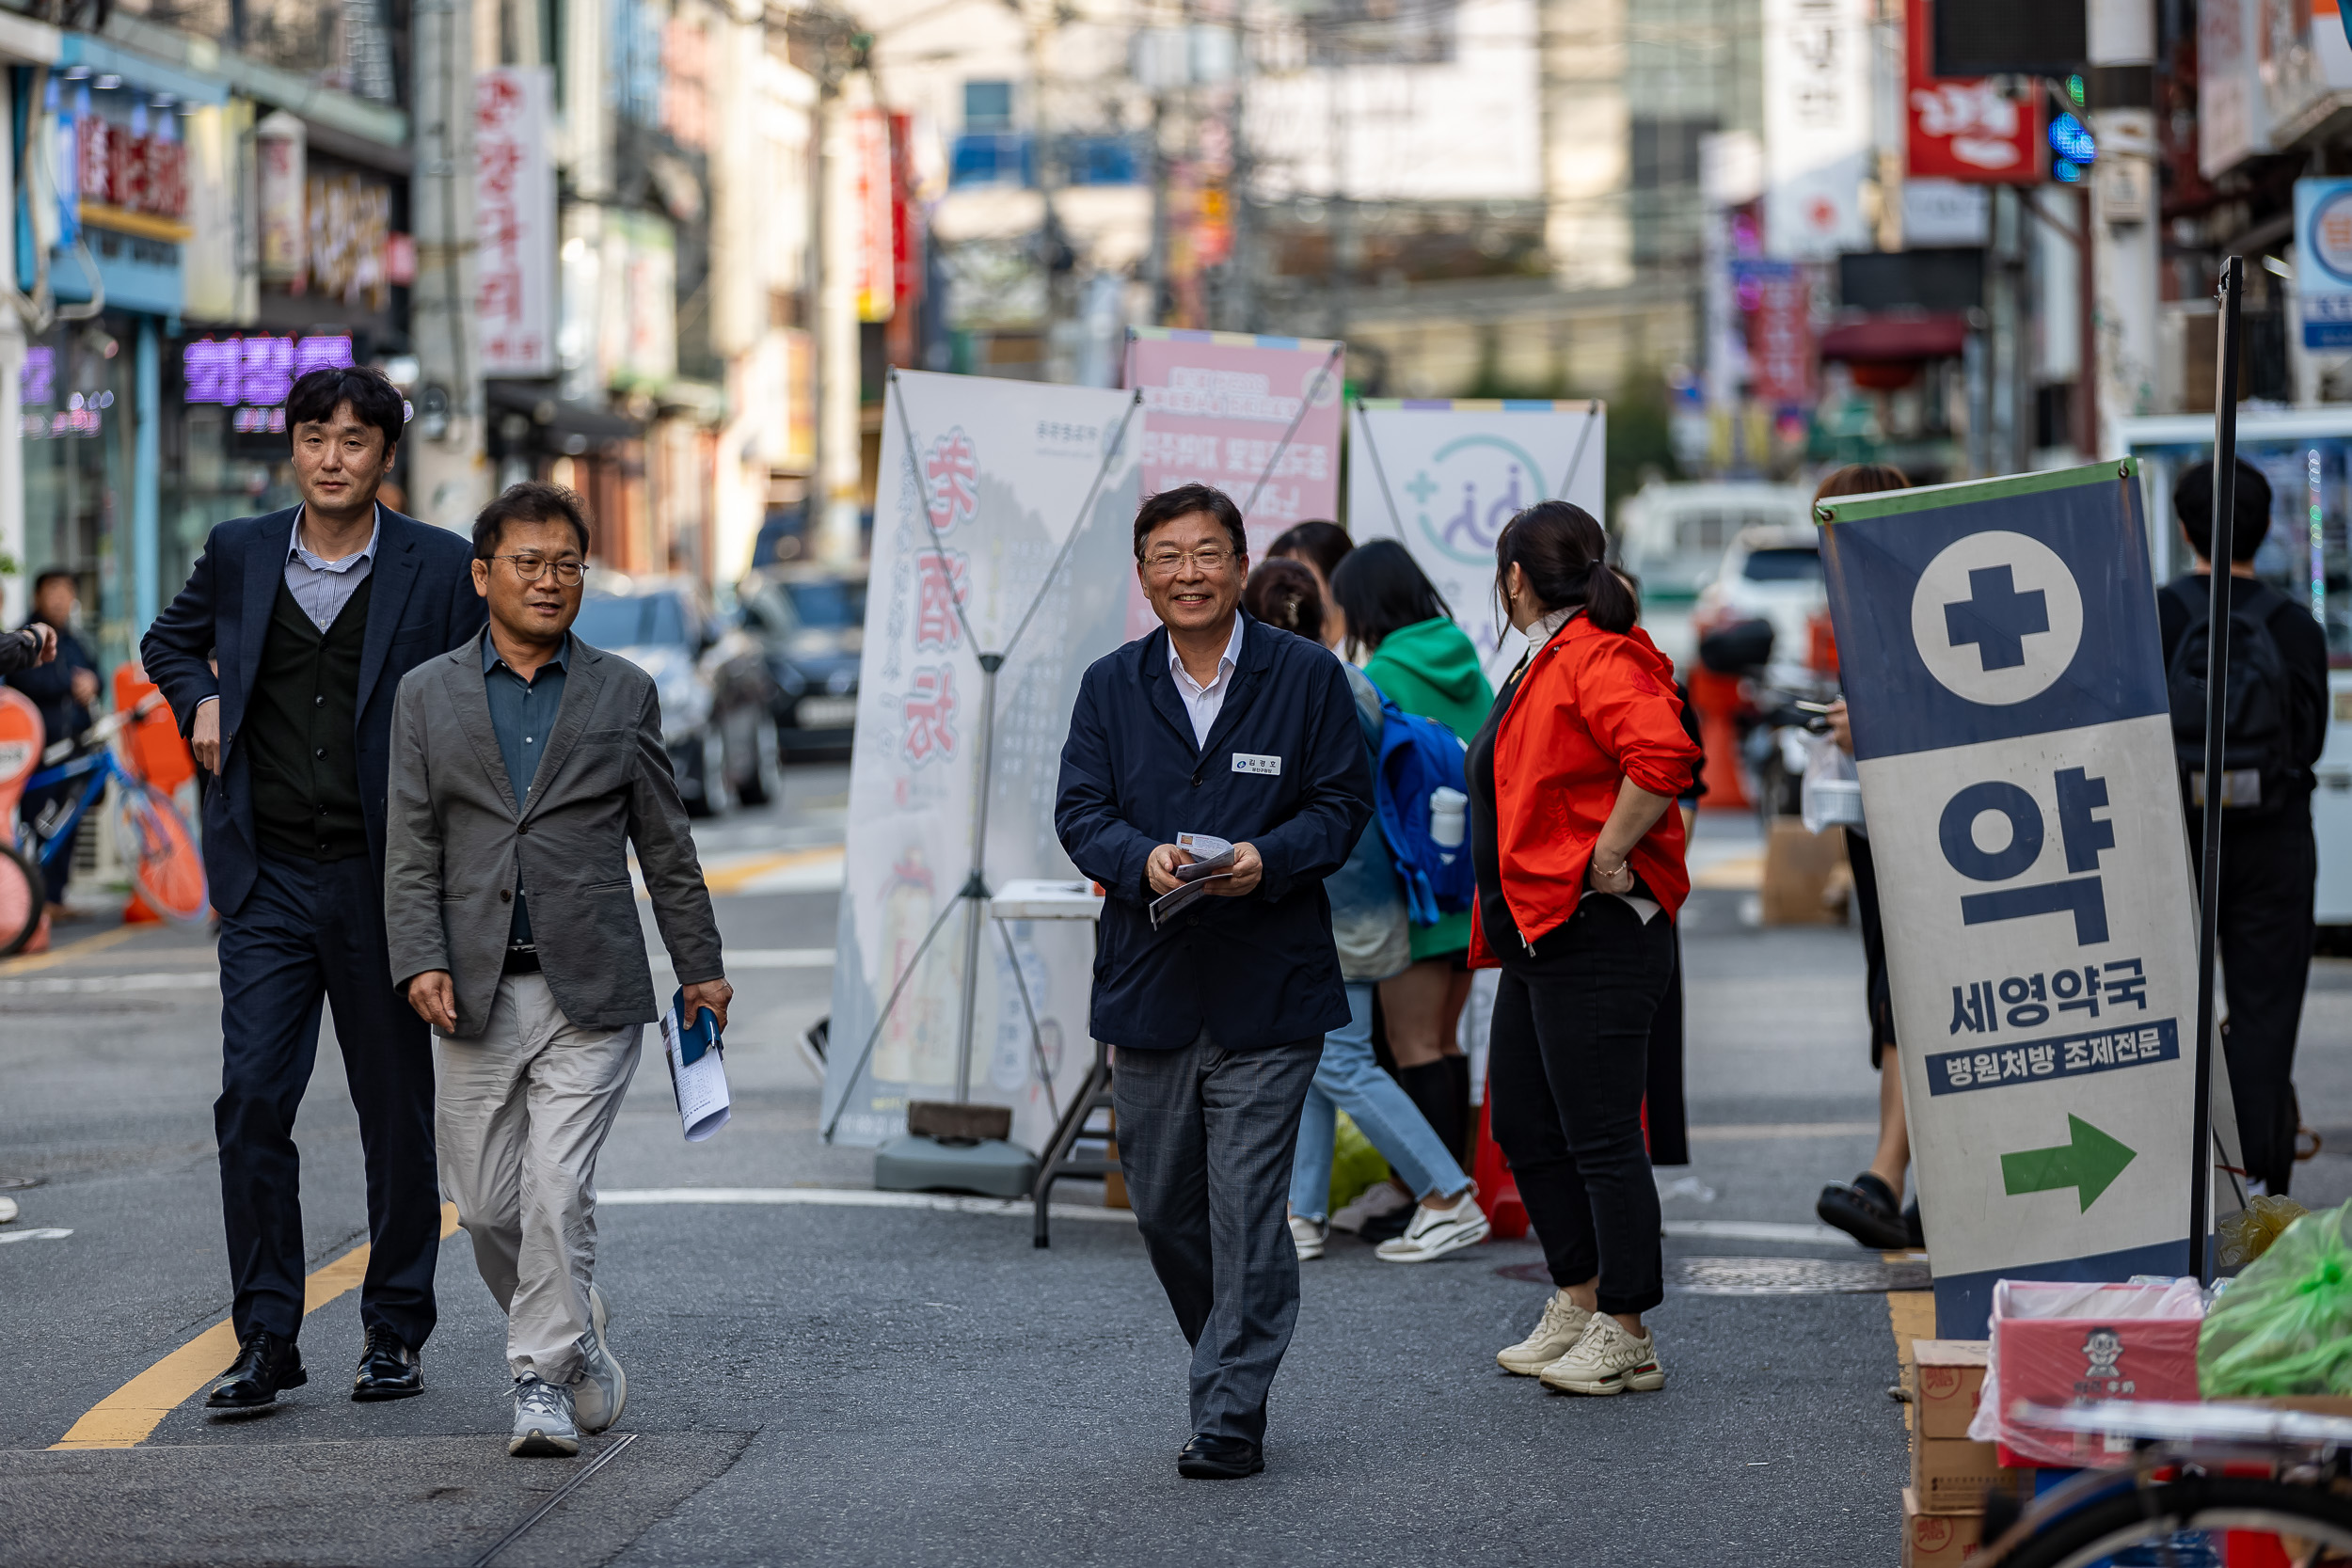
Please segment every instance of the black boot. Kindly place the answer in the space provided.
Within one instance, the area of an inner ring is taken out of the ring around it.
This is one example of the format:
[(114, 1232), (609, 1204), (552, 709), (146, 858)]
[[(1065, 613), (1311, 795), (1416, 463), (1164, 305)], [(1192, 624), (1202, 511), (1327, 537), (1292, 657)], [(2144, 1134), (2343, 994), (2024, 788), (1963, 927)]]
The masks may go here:
[(1461, 1111), (1455, 1097), (1455, 1077), (1442, 1059), (1400, 1070), (1397, 1075), (1400, 1085), (1440, 1141), (1450, 1151), (1458, 1148), (1461, 1139)]
[(1455, 1108), (1457, 1135), (1450, 1147), (1458, 1164), (1467, 1172), (1472, 1164), (1478, 1119), (1470, 1101), (1471, 1076), (1470, 1060), (1466, 1054), (1454, 1054), (1440, 1058), (1452, 1077), (1452, 1099)]

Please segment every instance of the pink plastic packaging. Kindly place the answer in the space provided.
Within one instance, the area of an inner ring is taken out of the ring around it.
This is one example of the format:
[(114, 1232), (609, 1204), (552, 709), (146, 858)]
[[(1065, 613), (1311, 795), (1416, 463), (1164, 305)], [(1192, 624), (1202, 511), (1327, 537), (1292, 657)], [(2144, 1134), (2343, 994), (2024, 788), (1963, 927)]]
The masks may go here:
[(2130, 1452), (2129, 1443), (2026, 1426), (2013, 1414), (2020, 1402), (2056, 1407), (2106, 1401), (2196, 1401), (2200, 1397), (2196, 1354), (2205, 1302), (2194, 1279), (2137, 1284), (2090, 1284), (2004, 1279), (1994, 1287), (1991, 1322), (1991, 1367), (1969, 1434), (1973, 1440), (1997, 1442), (2001, 1465), (2070, 1467), (2119, 1463)]

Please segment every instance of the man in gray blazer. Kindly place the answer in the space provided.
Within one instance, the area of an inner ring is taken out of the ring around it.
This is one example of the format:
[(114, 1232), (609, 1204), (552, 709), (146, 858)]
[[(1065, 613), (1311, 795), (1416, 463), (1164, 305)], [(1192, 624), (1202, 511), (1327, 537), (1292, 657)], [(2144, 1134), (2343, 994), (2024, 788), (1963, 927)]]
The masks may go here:
[(436, 1033), (437, 1138), (442, 1186), (457, 1207), (485, 1279), (509, 1318), (508, 1354), (516, 1407), (510, 1454), (566, 1456), (622, 1414), (627, 1380), (606, 1343), (606, 1304), (593, 1284), (595, 1163), (637, 1063), (643, 1023), (659, 1017), (627, 855), (632, 842), (691, 1021), (707, 1006), (723, 1030), (732, 990), (723, 976), (720, 937), (663, 740), (655, 684), (644, 671), (570, 636), (583, 593), (588, 530), (577, 496), (551, 484), (513, 485), (479, 515), (471, 573), (490, 613), (485, 634), (413, 670), (401, 683), (393, 721), (385, 906), (393, 980)]

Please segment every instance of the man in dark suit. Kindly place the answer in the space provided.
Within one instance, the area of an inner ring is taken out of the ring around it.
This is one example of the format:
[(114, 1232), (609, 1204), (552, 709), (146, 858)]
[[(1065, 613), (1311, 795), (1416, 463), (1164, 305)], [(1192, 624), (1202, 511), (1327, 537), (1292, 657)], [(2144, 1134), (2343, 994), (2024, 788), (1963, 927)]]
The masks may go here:
[[(1114, 1084), (1122, 1171), (1150, 1258), (1191, 1347), (1191, 1438), (1178, 1457), (1180, 1474), (1214, 1480), (1261, 1471), (1267, 1392), (1295, 1325), (1300, 1285), (1285, 1207), (1301, 1106), (1321, 1054), (1323, 1034), (1349, 1021), (1323, 879), (1343, 863), (1373, 812), (1374, 798), (1351, 691), (1337, 659), (1320, 645), (1252, 620), (1238, 609), (1248, 567), (1242, 515), (1226, 495), (1190, 484), (1148, 499), (1134, 524), (1138, 579), (1163, 628), (1096, 662), (1084, 675), (1062, 760), (1055, 821), (1061, 844), (1080, 870), (1105, 887), (1092, 1000), (1091, 1033), (1118, 1049)], [(1174, 840), (1189, 831), (1234, 842), (1233, 871), (1206, 897), (1155, 929), (1149, 911), (1192, 859)]]
[(286, 405), (299, 507), (216, 526), (183, 591), (146, 633), (141, 654), (203, 767), (216, 776), (204, 802), (204, 857), (219, 929), (225, 1068), (215, 1117), (239, 1354), (207, 1399), (213, 1409), (253, 1409), (308, 1380), (295, 1344), (305, 1307), (305, 1255), (293, 1124), (314, 1062), (322, 1005), (330, 1004), (362, 1134), (372, 1248), (359, 1299), (366, 1343), (353, 1384), (354, 1400), (397, 1399), (421, 1392), (420, 1350), (435, 1323), (433, 1287), (440, 1224), (433, 1134), (434, 1077), (427, 1030), (391, 985), (381, 894), (390, 724), (399, 680), (411, 669), (480, 633), (485, 614), (472, 581), (468, 540), (381, 507), (375, 497), (393, 458), (406, 411), (398, 390), (377, 371), (343, 368), (310, 372), (295, 382)]

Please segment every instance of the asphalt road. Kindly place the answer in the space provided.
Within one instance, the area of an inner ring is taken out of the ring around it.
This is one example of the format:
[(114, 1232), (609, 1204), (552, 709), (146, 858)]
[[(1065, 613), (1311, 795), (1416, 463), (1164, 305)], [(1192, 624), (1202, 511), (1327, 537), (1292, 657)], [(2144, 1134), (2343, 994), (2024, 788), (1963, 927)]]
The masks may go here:
[[(658, 1065), (642, 1071), (602, 1162), (598, 1277), (616, 1309), (611, 1341), (631, 1375), (627, 1419), (571, 1463), (507, 1459), (501, 1323), (460, 1235), (445, 1246), (423, 1398), (364, 1407), (340, 1397), (358, 1345), (356, 1294), (319, 1307), (302, 1337), (313, 1381), (263, 1416), (226, 1419), (177, 1402), (132, 1447), (53, 1450), (80, 1419), (220, 1321), (228, 1304), (209, 1106), (217, 1085), (217, 995), (200, 934), (82, 926), (52, 958), (0, 966), (0, 1181), (33, 1180), (0, 1247), (0, 1564), (546, 1564), (1523, 1561), (1893, 1563), (1905, 1449), (1883, 1265), (1851, 1246), (1804, 1240), (1818, 1186), (1861, 1168), (1875, 1108), (1851, 929), (1754, 929), (1736, 884), (1700, 892), (1686, 924), (1694, 1164), (1664, 1173), (1673, 1294), (1654, 1319), (1671, 1383), (1661, 1395), (1578, 1402), (1498, 1372), (1492, 1352), (1521, 1336), (1546, 1294), (1533, 1244), (1501, 1242), (1424, 1269), (1387, 1266), (1348, 1238), (1308, 1266), (1295, 1345), (1276, 1386), (1266, 1475), (1232, 1485), (1180, 1481), (1171, 1462), (1185, 1434), (1183, 1346), (1125, 1217), (1101, 1212), (1058, 1222), (1050, 1252), (1031, 1249), (1025, 1213), (872, 1204), (870, 1153), (818, 1141), (816, 1084), (792, 1041), (827, 1006), (844, 770), (798, 768), (782, 806), (731, 817), (701, 834), (730, 951), (745, 957), (729, 1053), (736, 1119), (710, 1144), (684, 1146)], [(332, 1046), (324, 1046), (300, 1128), (311, 1269), (327, 1268), (365, 1238), (356, 1129)], [(2301, 1075), (2306, 1117), (2352, 1151), (2352, 962), (2326, 961), (2315, 976)], [(1804, 1259), (1845, 1270), (1841, 1290), (1769, 1295), (1704, 1293)], [(2336, 1202), (2352, 1194), (2352, 1158), (2312, 1164), (2297, 1195)], [(1709, 824), (1711, 880), (1737, 884), (1742, 826)], [(797, 1201), (677, 1202), (676, 1189), (751, 1189)]]

